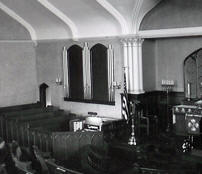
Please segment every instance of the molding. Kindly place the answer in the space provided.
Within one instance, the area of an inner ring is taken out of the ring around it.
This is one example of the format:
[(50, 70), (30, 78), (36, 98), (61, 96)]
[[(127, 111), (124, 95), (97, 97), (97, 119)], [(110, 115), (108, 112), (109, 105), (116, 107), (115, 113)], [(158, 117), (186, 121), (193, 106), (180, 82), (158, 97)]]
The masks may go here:
[(0, 40), (0, 43), (35, 43), (35, 41), (31, 40)]
[[(94, 41), (104, 41), (119, 40), (119, 38), (120, 40), (120, 35), (116, 35), (118, 36), (105, 36), (89, 37), (80, 37), (76, 39), (77, 40), (71, 38), (63, 39), (39, 39), (36, 41), (41, 42), (55, 42), (62, 41), (60, 42), (67, 41), (71, 41), (77, 43), (89, 42)], [(121, 38), (125, 38), (123, 37), (121, 37)]]
[(82, 99), (73, 99), (65, 97), (64, 96), (64, 101), (71, 102), (87, 103), (90, 104), (98, 104), (107, 105), (111, 105), (115, 106), (115, 102), (114, 101), (112, 102), (113, 101), (108, 102), (110, 101), (98, 101), (94, 100), (90, 99), (92, 100)]
[(31, 24), (30, 24), (17, 14), (12, 10), (5, 5), (1, 2), (0, 3), (0, 9), (1, 9), (11, 17), (14, 19), (26, 28), (30, 34), (32, 40), (37, 40), (36, 32), (35, 31)]
[(149, 30), (142, 30), (138, 31), (138, 35), (143, 38), (163, 38), (176, 37), (180, 37), (197, 36), (202, 36), (202, 27), (188, 27), (184, 28), (179, 28), (165, 29)]
[(128, 34), (129, 32), (128, 25), (125, 19), (118, 10), (115, 9), (110, 3), (105, 0), (96, 0), (101, 6), (107, 10), (110, 14), (114, 16), (117, 21), (118, 21), (121, 26), (122, 32), (122, 34)]
[(39, 4), (40, 3), (46, 8), (59, 18), (69, 27), (72, 33), (72, 37), (74, 38), (78, 38), (78, 30), (76, 26), (72, 20), (66, 16), (63, 12), (58, 9), (52, 4), (47, 0), (38, 0)]
[(135, 4), (134, 2), (133, 12), (132, 10), (132, 32), (137, 33), (138, 31), (138, 19), (140, 12), (140, 10), (142, 6), (144, 0), (137, 0)]

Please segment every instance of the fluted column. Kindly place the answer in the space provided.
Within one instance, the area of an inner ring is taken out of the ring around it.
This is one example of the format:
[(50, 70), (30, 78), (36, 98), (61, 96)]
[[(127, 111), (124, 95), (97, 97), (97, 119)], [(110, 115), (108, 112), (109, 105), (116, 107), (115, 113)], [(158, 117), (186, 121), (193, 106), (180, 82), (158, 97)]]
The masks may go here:
[(67, 52), (67, 50), (65, 46), (63, 49), (63, 79), (64, 77), (63, 81), (64, 95), (65, 97), (69, 97), (69, 82), (68, 67)]
[[(129, 80), (128, 73), (129, 75), (128, 68), (128, 63), (129, 65), (128, 60), (128, 50), (127, 49), (128, 45), (126, 41), (124, 40), (122, 40), (123, 48), (123, 52), (124, 56), (123, 54), (124, 58), (124, 69), (126, 77), (126, 83), (129, 84)], [(129, 87), (127, 84), (127, 89), (128, 91)]]
[(134, 38), (129, 38), (123, 39), (121, 40), (123, 44), (124, 63), (124, 66), (126, 70), (126, 80), (127, 84), (128, 92), (132, 94), (137, 94), (144, 93), (143, 86), (143, 74), (142, 69), (143, 71), (142, 64), (142, 47), (143, 39), (139, 38), (140, 37), (136, 37)]
[(139, 41), (137, 42), (139, 59), (139, 74), (140, 72), (139, 79), (140, 91), (138, 92), (143, 93), (144, 93), (143, 86), (143, 72), (142, 57), (142, 45), (144, 40), (143, 39), (139, 39)]
[(108, 47), (107, 53), (108, 65), (108, 87), (109, 101), (114, 101), (115, 99), (115, 91), (113, 86), (114, 78), (114, 54), (113, 49), (111, 43)]
[(85, 41), (82, 53), (83, 55), (82, 54), (83, 58), (83, 77), (84, 83), (83, 81), (84, 93), (84, 99), (91, 99), (91, 75), (90, 60), (90, 51), (88, 47), (88, 45)]
[(133, 65), (132, 63), (131, 67), (133, 75), (133, 79), (132, 83), (134, 83), (134, 88), (131, 89), (131, 93), (139, 93), (140, 85), (139, 68), (140, 70), (139, 65), (139, 60), (138, 51), (137, 47), (138, 43), (137, 39), (130, 39), (131, 44), (132, 48), (133, 61)]

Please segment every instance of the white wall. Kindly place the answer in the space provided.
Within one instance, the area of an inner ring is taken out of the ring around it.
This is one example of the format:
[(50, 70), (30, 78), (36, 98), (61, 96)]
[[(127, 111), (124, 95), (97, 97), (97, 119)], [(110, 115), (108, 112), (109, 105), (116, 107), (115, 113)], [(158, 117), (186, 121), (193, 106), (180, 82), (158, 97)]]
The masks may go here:
[(148, 40), (150, 39), (143, 41), (142, 49), (142, 53), (143, 71), (143, 87), (144, 91), (151, 91), (156, 89), (156, 54), (155, 50), (156, 44), (155, 40)]
[(34, 44), (31, 42), (0, 42), (0, 107), (7, 106), (24, 104), (31, 103), (35, 103), (38, 98), (38, 92), (36, 74), (36, 60)]

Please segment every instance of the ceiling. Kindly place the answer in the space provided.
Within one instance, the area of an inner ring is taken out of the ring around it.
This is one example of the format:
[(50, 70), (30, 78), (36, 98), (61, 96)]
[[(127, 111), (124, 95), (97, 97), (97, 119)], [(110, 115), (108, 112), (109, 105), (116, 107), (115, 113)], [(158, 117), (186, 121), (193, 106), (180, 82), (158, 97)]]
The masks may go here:
[(27, 29), (31, 36), (32, 40), (61, 39), (70, 39), (87, 38), (94, 37), (117, 36), (136, 34), (138, 33), (140, 23), (144, 16), (149, 11), (162, 0), (0, 0), (0, 8), (10, 16), (12, 17), (20, 23)]

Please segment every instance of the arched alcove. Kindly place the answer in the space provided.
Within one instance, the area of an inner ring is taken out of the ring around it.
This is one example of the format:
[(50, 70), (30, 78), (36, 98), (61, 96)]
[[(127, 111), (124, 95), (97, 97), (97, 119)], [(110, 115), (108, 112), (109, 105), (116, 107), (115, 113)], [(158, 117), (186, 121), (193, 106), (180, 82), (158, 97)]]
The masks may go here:
[(82, 53), (82, 49), (80, 46), (76, 45), (72, 45), (67, 51), (68, 66), (69, 76), (69, 98), (75, 100), (81, 100), (84, 98), (83, 85), (83, 72)]
[(92, 99), (96, 101), (108, 101), (108, 68), (107, 51), (107, 47), (99, 43), (95, 45), (90, 49), (91, 61), (92, 85)]
[(47, 89), (49, 86), (47, 84), (43, 83), (39, 86), (40, 96), (40, 102), (43, 107), (46, 107), (47, 101)]
[(196, 99), (197, 98), (201, 98), (202, 96), (202, 48), (199, 49), (195, 51), (187, 57), (185, 58), (184, 63), (184, 89), (186, 98)]

